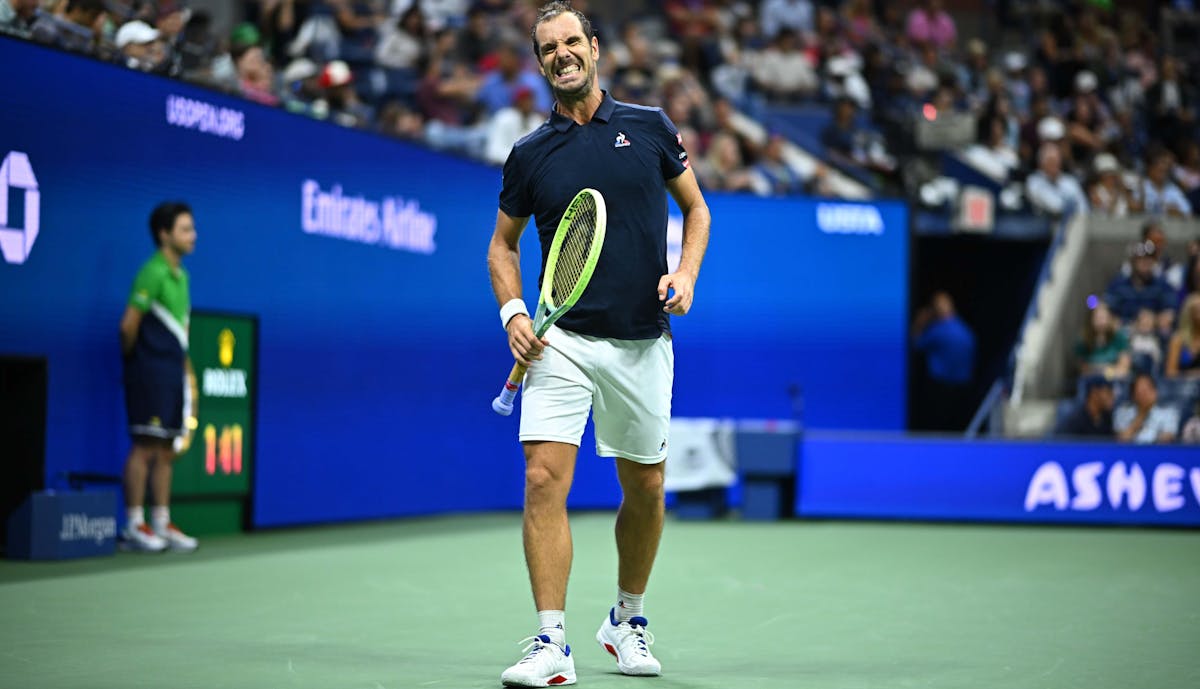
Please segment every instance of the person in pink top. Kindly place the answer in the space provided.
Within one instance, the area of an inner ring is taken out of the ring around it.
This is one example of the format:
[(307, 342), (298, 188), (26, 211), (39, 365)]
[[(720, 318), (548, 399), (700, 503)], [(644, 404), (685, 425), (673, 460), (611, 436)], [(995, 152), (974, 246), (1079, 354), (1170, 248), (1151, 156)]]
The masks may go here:
[(907, 37), (915, 44), (931, 44), (935, 47), (941, 49), (951, 47), (955, 44), (957, 37), (956, 25), (952, 17), (942, 9), (942, 0), (917, 0), (916, 6), (908, 15), (906, 30)]

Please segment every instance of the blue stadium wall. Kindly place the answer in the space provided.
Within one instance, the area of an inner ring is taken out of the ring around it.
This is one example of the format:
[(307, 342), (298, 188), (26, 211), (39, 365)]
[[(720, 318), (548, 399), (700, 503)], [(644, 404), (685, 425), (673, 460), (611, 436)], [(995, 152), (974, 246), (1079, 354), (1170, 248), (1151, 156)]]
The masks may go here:
[[(254, 522), (265, 526), (520, 506), (523, 468), (514, 419), (496, 417), (488, 406), (511, 362), (487, 280), (485, 253), (496, 212), (499, 170), (369, 134), (336, 128), (183, 84), (0, 37), (0, 64), (14, 66), (0, 95), (0, 155), (25, 154), (37, 179), (39, 233), (23, 263), (0, 263), (0, 354), (45, 356), (50, 372), (46, 474), (50, 484), (64, 470), (119, 473), (126, 449), (117, 326), (134, 273), (153, 250), (145, 220), (151, 207), (163, 199), (183, 198), (194, 206), (199, 236), (197, 252), (186, 261), (193, 278), (193, 307), (254, 314), (260, 318)], [(788, 417), (796, 406), (789, 390), (802, 391), (806, 424), (816, 428), (898, 430), (904, 425), (908, 215), (902, 203), (856, 204), (711, 195), (714, 231), (692, 315), (675, 320), (677, 374), (674, 408), (678, 416)], [(590, 436), (585, 437), (572, 506), (609, 507), (619, 499), (610, 461), (595, 460)], [(534, 300), (538, 250), (532, 231), (522, 244), (527, 299)], [(32, 197), (8, 184), (9, 230), (30, 236), (19, 214)]]

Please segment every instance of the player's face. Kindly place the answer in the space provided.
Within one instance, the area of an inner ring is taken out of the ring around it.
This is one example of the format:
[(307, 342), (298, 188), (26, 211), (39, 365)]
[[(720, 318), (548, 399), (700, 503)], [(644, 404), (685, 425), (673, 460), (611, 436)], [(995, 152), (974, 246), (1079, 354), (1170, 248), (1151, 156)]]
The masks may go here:
[(171, 231), (167, 233), (165, 240), (175, 252), (181, 256), (190, 254), (194, 251), (196, 240), (196, 233), (193, 216), (187, 213), (181, 213), (176, 219)]
[(598, 42), (594, 37), (589, 41), (585, 36), (580, 22), (574, 14), (562, 13), (538, 25), (536, 35), (541, 71), (558, 100), (578, 100), (591, 91), (595, 78), (595, 63), (598, 56)]

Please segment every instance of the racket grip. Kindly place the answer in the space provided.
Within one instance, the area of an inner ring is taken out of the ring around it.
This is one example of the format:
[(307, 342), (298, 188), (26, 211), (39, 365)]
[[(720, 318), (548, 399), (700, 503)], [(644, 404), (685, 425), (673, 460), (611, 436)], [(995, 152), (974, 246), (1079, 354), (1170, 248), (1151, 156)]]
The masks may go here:
[(513, 405), (518, 390), (528, 368), (519, 363), (515, 363), (499, 395), (493, 400), (492, 407), (495, 412), (503, 416), (509, 416), (513, 410)]

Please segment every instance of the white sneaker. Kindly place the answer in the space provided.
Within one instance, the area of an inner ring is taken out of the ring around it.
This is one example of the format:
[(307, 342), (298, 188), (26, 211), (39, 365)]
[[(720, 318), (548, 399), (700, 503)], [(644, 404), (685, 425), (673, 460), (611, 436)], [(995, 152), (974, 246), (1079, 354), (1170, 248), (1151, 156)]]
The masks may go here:
[(651, 653), (648, 647), (654, 643), (654, 636), (646, 629), (647, 621), (645, 617), (637, 616), (625, 622), (618, 622), (615, 613), (615, 609), (610, 609), (609, 617), (602, 623), (596, 637), (601, 646), (617, 660), (618, 669), (625, 675), (648, 676), (658, 676), (661, 672), (661, 664)]
[(525, 638), (519, 643), (526, 644), (523, 651), (528, 653), (518, 662), (504, 671), (501, 676), (502, 684), (506, 686), (527, 687), (543, 687), (576, 684), (576, 676), (573, 657), (569, 646), (560, 646), (552, 642), (547, 634)]
[(165, 528), (159, 529), (155, 529), (155, 533), (172, 551), (185, 552), (190, 552), (196, 550), (198, 546), (198, 540), (185, 534), (173, 523), (168, 523)]
[(150, 552), (161, 552), (167, 549), (168, 545), (167, 541), (156, 533), (145, 523), (135, 526), (127, 525), (122, 534), (120, 546), (122, 550)]

